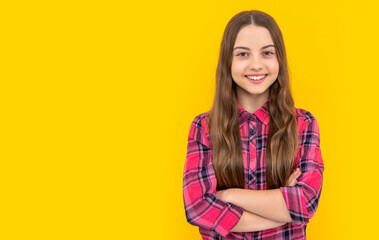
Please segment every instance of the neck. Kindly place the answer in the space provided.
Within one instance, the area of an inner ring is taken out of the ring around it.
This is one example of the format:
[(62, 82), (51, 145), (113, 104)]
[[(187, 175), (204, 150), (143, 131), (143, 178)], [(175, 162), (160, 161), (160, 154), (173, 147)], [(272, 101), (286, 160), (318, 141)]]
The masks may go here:
[(259, 109), (268, 99), (269, 95), (269, 92), (267, 91), (261, 94), (253, 95), (249, 93), (237, 90), (237, 97), (238, 101), (242, 108), (251, 113), (253, 113)]

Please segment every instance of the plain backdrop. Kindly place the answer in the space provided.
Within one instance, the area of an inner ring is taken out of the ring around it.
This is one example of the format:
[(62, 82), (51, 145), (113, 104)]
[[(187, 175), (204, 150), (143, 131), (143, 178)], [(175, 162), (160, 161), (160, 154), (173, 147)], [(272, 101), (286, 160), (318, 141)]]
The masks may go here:
[(376, 218), (378, 214), (376, 191), (379, 162), (377, 157), (378, 143), (377, 113), (378, 93), (378, 6), (369, 0), (355, 1), (251, 1), (210, 0), (206, 1), (13, 1), (1, 3), (0, 85), (1, 127), (0, 162), (1, 210), (0, 239), (182, 239), (186, 240), (201, 239), (197, 228), (186, 222), (182, 194), (182, 179), (190, 124), (195, 116), (210, 109), (214, 96), (215, 74), (222, 34), (229, 19), (240, 11), (256, 9), (266, 12), (274, 17), (282, 30), (287, 51), (295, 106), (310, 111), (317, 119), (320, 127), (321, 149), (325, 166), (324, 183), (318, 210), (307, 226), (307, 239), (371, 239), (376, 233)]

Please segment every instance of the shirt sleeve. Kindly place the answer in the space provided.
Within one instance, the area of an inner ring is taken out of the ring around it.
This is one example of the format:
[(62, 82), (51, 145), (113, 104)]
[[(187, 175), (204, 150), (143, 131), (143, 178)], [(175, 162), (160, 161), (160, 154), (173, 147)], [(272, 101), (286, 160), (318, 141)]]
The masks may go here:
[(300, 147), (298, 153), (299, 154), (297, 164), (295, 160), (294, 170), (299, 167), (302, 173), (298, 178), (298, 182), (293, 186), (280, 187), (283, 196), (291, 217), (293, 225), (307, 224), (315, 213), (319, 203), (323, 180), (324, 164), (322, 158), (320, 147), (320, 138), (319, 129), (317, 121), (312, 114), (308, 112), (309, 120), (303, 130), (299, 137), (300, 143)]
[(213, 166), (211, 161), (212, 151), (210, 144), (205, 135), (201, 117), (197, 116), (191, 124), (188, 139), (187, 152), (183, 177), (183, 197), (187, 221), (192, 225), (211, 230), (222, 236), (226, 236), (239, 220), (244, 212), (243, 208), (228, 202), (225, 202), (215, 196), (216, 190), (217, 182)]

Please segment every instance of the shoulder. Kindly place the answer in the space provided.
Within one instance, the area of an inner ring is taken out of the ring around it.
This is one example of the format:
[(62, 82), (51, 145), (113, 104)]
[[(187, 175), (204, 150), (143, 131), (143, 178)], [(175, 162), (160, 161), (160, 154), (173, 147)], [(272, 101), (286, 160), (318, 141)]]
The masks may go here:
[(209, 138), (208, 124), (207, 126), (208, 120), (208, 111), (196, 115), (193, 119), (191, 123), (190, 130), (188, 138), (190, 139), (191, 138), (204, 145), (211, 147), (211, 146)]
[(299, 132), (303, 132), (305, 128), (309, 127), (310, 126), (317, 127), (317, 131), (318, 129), (318, 124), (315, 116), (310, 111), (300, 108), (295, 108), (295, 112), (298, 124)]
[(201, 128), (205, 127), (205, 125), (208, 119), (208, 111), (206, 112), (204, 112), (197, 115), (193, 118), (192, 123), (193, 124), (197, 127)]

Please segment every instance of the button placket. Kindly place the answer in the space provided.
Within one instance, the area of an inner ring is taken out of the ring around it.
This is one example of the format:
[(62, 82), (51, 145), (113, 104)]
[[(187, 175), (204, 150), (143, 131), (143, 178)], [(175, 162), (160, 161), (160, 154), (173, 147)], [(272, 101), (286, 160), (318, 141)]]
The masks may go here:
[[(249, 138), (248, 138), (250, 142), (252, 142), (256, 136), (256, 130), (254, 121), (255, 120), (249, 122)], [(251, 119), (252, 119), (252, 117), (248, 118)]]
[(249, 129), (248, 132), (248, 136), (249, 144), (248, 142), (249, 148), (249, 164), (248, 185), (249, 189), (255, 189), (256, 179), (257, 181), (256, 175), (254, 169), (254, 167), (256, 159), (255, 147), (256, 131), (257, 133), (256, 127), (256, 123), (257, 119), (255, 115), (251, 114), (248, 119), (249, 123), (248, 125)]
[(250, 128), (249, 133), (251, 138), (252, 135), (255, 135), (256, 132), (254, 128)]

